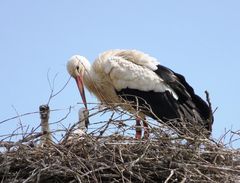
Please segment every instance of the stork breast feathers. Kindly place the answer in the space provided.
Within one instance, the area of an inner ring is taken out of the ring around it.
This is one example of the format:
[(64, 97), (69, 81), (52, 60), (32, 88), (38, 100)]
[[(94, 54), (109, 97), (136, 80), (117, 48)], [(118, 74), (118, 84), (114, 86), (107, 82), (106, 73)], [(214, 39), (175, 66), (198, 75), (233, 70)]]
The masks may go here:
[(156, 60), (152, 61), (146, 61), (144, 57), (137, 62), (132, 61), (132, 59), (128, 60), (119, 56), (111, 56), (106, 60), (102, 62), (103, 70), (110, 78), (111, 81), (116, 90), (119, 91), (126, 88), (135, 89), (142, 91), (146, 91), (163, 92), (168, 91), (172, 94), (175, 99), (178, 99), (178, 97), (171, 87), (167, 85), (161, 77), (154, 72), (156, 66), (157, 69), (157, 64), (159, 64)]

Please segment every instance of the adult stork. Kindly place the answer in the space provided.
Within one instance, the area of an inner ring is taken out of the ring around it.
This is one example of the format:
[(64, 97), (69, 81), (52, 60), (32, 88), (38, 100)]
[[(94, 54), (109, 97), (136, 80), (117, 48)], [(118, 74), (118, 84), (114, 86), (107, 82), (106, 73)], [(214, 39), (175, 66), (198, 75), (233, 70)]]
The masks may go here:
[[(177, 128), (188, 125), (191, 126), (200, 126), (209, 135), (211, 132), (211, 128), (213, 120), (211, 110), (208, 104), (196, 94), (191, 86), (187, 82), (183, 76), (160, 64), (155, 58), (136, 50), (121, 50), (110, 50), (100, 54), (91, 66), (88, 60), (84, 56), (75, 55), (70, 58), (67, 64), (67, 69), (70, 75), (75, 79), (85, 107), (87, 108), (87, 104), (84, 91), (84, 86), (98, 98), (102, 103), (113, 107), (117, 105), (128, 111), (136, 116), (136, 126), (140, 126), (142, 119), (144, 127), (144, 137), (148, 138), (147, 122), (146, 124), (145, 115), (157, 120), (162, 123), (168, 123)], [(141, 130), (136, 127), (136, 137), (137, 139), (141, 138)]]

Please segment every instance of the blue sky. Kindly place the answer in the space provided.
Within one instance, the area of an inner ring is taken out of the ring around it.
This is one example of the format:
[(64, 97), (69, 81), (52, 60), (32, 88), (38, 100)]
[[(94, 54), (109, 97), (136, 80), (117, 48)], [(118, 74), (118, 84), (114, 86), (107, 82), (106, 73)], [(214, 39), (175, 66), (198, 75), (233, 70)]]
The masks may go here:
[[(103, 51), (116, 48), (137, 49), (145, 52), (157, 58), (164, 65), (184, 75), (200, 96), (205, 98), (204, 91), (209, 90), (214, 109), (218, 107), (215, 117), (213, 135), (216, 139), (223, 134), (225, 129), (240, 130), (239, 118), (240, 110), (239, 105), (240, 101), (239, 94), (240, 87), (238, 83), (240, 63), (240, 21), (239, 1), (204, 0), (198, 1), (185, 0), (181, 1), (177, 0), (168, 1), (154, 0), (145, 1), (133, 0), (112, 1), (108, 0), (102, 1), (91, 0), (87, 1), (80, 0), (62, 1), (52, 0), (32, 1), (28, 0), (16, 1), (0, 1), (0, 70), (1, 92), (0, 121), (16, 115), (16, 111), (20, 114), (39, 110), (38, 106), (47, 102), (50, 92), (47, 79), (47, 71), (52, 79), (57, 72), (58, 74), (55, 83), (55, 90), (60, 89), (68, 79), (68, 74), (66, 70), (66, 62), (72, 54), (81, 54), (88, 58), (91, 62)], [(51, 109), (64, 109), (81, 101), (78, 91), (72, 79), (68, 86), (56, 97), (50, 103)], [(0, 125), (0, 135), (8, 133), (19, 124), (19, 118)], [(22, 118), (22, 122), (37, 127), (39, 119), (38, 115), (32, 115)], [(58, 113), (51, 115), (51, 120), (55, 121), (64, 116), (67, 110), (63, 110)], [(70, 119), (76, 117), (78, 105), (72, 112)], [(88, 101), (95, 102), (95, 98), (88, 94)]]

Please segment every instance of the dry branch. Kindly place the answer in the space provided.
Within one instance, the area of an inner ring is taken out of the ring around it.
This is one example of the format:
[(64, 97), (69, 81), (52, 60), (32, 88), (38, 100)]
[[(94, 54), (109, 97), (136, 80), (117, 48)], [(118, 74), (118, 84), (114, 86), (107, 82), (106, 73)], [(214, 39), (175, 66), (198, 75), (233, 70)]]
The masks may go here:
[[(119, 123), (119, 116), (111, 115), (110, 119), (104, 127), (99, 127), (99, 136), (88, 134), (74, 140), (67, 141), (67, 137), (63, 137), (64, 140), (58, 143), (52, 143), (47, 146), (40, 146), (36, 144), (30, 145), (30, 142), (37, 142), (42, 134), (30, 135), (26, 138), (15, 143), (6, 141), (1, 143), (5, 147), (9, 146), (5, 152), (0, 153), (0, 180), (4, 182), (92, 182), (183, 182), (236, 182), (240, 181), (240, 152), (236, 150), (226, 148), (222, 145), (212, 140), (205, 138), (189, 137), (181, 135), (170, 135), (166, 128), (151, 128), (151, 137), (147, 140), (136, 140), (130, 136), (125, 136), (115, 133), (108, 136), (102, 136), (102, 130), (107, 131), (108, 123), (115, 124)], [(122, 128), (128, 128), (127, 124), (120, 127)], [(69, 136), (69, 131), (66, 131), (65, 136)], [(194, 143), (186, 143), (186, 140)], [(76, 126), (75, 123), (70, 129)], [(94, 133), (97, 134), (97, 129)]]

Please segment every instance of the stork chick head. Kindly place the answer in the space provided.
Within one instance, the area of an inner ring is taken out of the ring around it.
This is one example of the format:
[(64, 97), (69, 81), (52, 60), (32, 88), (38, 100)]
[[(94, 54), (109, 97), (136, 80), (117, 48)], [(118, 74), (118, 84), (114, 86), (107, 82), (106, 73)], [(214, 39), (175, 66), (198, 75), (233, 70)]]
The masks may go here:
[(84, 89), (84, 83), (83, 81), (84, 73), (90, 66), (89, 62), (88, 61), (85, 57), (78, 55), (73, 55), (69, 60), (67, 64), (67, 69), (69, 74), (75, 79), (81, 96), (84, 104), (87, 109), (87, 104)]

